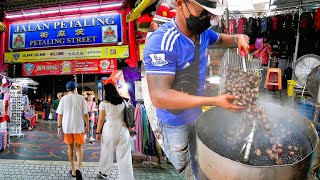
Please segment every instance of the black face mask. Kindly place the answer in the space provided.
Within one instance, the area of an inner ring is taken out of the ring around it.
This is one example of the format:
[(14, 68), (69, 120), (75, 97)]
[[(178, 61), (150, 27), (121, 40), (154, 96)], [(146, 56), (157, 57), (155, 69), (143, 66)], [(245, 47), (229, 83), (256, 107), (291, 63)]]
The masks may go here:
[(189, 18), (186, 18), (185, 16), (187, 26), (189, 30), (190, 30), (196, 34), (199, 35), (203, 33), (204, 31), (210, 27), (210, 20), (211, 18), (208, 11), (204, 10), (202, 11), (201, 12), (199, 17), (193, 16), (188, 8), (187, 3), (186, 6), (189, 12)]

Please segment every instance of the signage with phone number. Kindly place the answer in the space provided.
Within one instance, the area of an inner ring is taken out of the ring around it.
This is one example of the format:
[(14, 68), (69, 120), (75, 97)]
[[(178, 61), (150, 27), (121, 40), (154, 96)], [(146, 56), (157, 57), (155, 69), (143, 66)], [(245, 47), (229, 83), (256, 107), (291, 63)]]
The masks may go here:
[(95, 59), (118, 58), (129, 58), (129, 49), (126, 45), (124, 46), (117, 46), (95, 47), (84, 48), (62, 49), (47, 50), (37, 51), (33, 51), (11, 52), (5, 52), (5, 63), (10, 63), (33, 62), (47, 61), (70, 60), (76, 60)]

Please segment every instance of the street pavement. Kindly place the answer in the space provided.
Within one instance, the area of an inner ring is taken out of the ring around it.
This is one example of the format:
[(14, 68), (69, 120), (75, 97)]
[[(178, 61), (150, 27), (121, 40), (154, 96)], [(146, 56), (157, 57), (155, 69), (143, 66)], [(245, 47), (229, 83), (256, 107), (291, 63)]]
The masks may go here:
[[(54, 179), (58, 180), (73, 179), (69, 173), (70, 169), (71, 169), (69, 161), (45, 161), (23, 160), (10, 160), (0, 159), (0, 180), (43, 180)], [(133, 163), (134, 171), (134, 175), (136, 180), (173, 180), (181, 180), (183, 179), (171, 165), (167, 164), (157, 165)], [(97, 176), (98, 172), (98, 162), (84, 162), (82, 172), (84, 180), (99, 179)], [(117, 164), (115, 163), (112, 169), (111, 173), (107, 179), (110, 180), (116, 180), (118, 175), (117, 174)]]

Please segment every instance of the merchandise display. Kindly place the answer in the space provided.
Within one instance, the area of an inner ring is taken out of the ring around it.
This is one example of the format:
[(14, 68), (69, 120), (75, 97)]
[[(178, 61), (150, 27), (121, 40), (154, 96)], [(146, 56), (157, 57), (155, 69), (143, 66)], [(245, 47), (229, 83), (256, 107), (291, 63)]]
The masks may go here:
[(23, 129), (21, 128), (22, 122), (21, 124), (22, 116), (22, 97), (23, 99), (22, 89), (21, 85), (17, 84), (16, 84), (12, 86), (11, 85), (10, 92), (11, 97), (10, 100), (10, 121), (9, 126), (10, 132), (10, 136), (18, 136), (16, 137), (24, 136), (21, 131)]

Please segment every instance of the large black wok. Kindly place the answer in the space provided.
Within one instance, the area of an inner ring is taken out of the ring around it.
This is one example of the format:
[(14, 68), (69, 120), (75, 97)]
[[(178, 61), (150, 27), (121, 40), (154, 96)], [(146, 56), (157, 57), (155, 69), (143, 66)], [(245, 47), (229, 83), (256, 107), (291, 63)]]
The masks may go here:
[[(268, 142), (255, 140), (252, 145), (249, 162), (242, 162), (243, 153), (240, 156), (240, 149), (244, 142), (242, 138), (238, 143), (230, 145), (225, 135), (236, 126), (243, 119), (244, 113), (233, 113), (217, 108), (212, 108), (201, 115), (196, 124), (197, 136), (197, 147), (199, 167), (199, 179), (215, 179), (219, 180), (228, 179), (241, 179), (245, 180), (252, 179), (279, 179), (283, 180), (288, 179), (306, 179), (311, 164), (312, 154), (317, 146), (319, 139), (316, 131), (312, 123), (297, 112), (279, 105), (270, 103), (263, 106), (266, 112), (275, 123), (284, 125), (291, 133), (281, 132), (277, 133), (277, 128), (273, 129), (277, 135), (281, 135), (284, 145), (289, 144), (296, 144), (299, 148), (299, 156), (295, 156), (294, 158), (286, 157), (284, 165), (276, 165), (271, 161), (263, 157), (257, 157), (254, 152), (257, 147), (269, 146)], [(256, 139), (264, 132), (260, 129), (256, 134)]]

